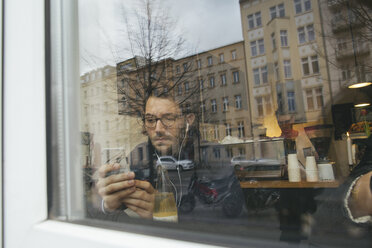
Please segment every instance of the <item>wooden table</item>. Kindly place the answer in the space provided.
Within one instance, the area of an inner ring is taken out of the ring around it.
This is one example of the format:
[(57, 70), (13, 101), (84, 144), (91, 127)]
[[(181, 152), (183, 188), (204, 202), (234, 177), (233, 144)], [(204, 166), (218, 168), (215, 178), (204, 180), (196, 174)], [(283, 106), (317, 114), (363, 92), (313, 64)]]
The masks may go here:
[(341, 182), (337, 180), (335, 181), (312, 182), (303, 181), (299, 182), (290, 182), (286, 180), (259, 180), (261, 181), (255, 180), (247, 180), (245, 181), (240, 181), (240, 184), (241, 188), (336, 188), (340, 186)]

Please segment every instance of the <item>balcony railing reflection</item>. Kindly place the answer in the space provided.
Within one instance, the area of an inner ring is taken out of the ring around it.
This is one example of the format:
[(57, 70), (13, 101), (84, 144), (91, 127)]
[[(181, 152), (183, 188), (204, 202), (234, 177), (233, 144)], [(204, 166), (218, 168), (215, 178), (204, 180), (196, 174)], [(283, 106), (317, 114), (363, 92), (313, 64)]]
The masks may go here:
[[(354, 51), (352, 47), (347, 46), (346, 48), (342, 49), (335, 49), (335, 54), (337, 59), (344, 59), (349, 58), (354, 56)], [(367, 43), (357, 43), (355, 47), (355, 54), (358, 55), (365, 55), (370, 53), (369, 44)]]

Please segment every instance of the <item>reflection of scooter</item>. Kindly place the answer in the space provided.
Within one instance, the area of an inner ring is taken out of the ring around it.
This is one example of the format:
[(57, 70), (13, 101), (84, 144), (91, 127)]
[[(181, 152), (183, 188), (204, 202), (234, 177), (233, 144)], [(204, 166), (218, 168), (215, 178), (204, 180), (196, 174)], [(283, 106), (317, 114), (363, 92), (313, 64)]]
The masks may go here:
[(228, 217), (237, 217), (241, 213), (244, 201), (242, 192), (240, 186), (239, 182), (233, 172), (228, 176), (221, 179), (211, 180), (203, 178), (199, 179), (196, 172), (194, 172), (190, 180), (190, 183), (188, 187), (188, 191), (187, 195), (183, 196), (181, 201), (180, 208), (180, 212), (184, 213), (188, 213), (194, 210), (195, 204), (195, 197), (197, 197), (200, 202), (205, 205), (213, 206), (217, 206), (222, 205), (222, 209), (224, 214)]

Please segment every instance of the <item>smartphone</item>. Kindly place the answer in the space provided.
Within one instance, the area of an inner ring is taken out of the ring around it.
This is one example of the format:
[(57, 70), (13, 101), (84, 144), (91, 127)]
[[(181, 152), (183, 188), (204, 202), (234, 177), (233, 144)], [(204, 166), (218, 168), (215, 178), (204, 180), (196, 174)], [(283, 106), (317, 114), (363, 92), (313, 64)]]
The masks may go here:
[(130, 172), (125, 168), (121, 167), (119, 169), (110, 171), (106, 173), (105, 177), (106, 177), (117, 174)]

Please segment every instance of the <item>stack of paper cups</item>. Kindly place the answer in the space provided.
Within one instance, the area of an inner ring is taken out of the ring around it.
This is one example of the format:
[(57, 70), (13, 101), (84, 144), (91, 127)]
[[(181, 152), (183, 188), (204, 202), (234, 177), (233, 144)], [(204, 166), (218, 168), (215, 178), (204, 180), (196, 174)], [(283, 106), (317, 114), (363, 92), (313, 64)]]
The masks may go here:
[(320, 163), (319, 165), (318, 163), (319, 172), (319, 176), (322, 181), (333, 181), (335, 180), (334, 171), (333, 173), (333, 168), (332, 164), (328, 163)]
[(307, 156), (306, 159), (306, 180), (309, 182), (315, 182), (319, 181), (318, 171), (314, 156)]
[(289, 181), (292, 182), (300, 182), (301, 180), (300, 168), (298, 163), (297, 154), (288, 154), (288, 173)]

